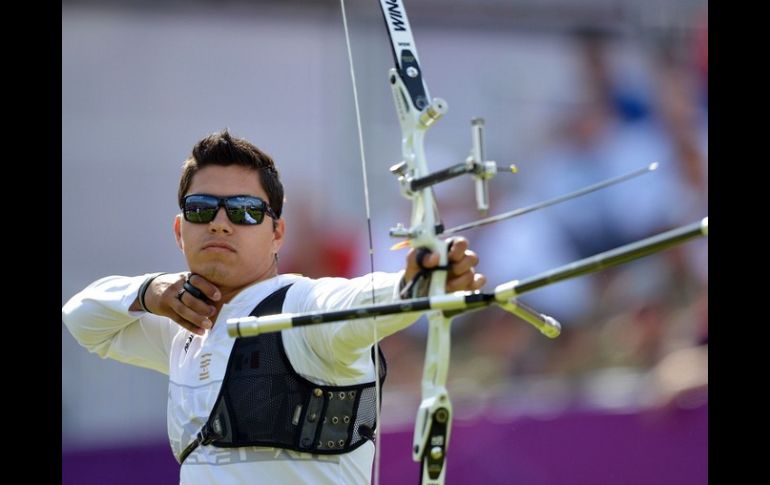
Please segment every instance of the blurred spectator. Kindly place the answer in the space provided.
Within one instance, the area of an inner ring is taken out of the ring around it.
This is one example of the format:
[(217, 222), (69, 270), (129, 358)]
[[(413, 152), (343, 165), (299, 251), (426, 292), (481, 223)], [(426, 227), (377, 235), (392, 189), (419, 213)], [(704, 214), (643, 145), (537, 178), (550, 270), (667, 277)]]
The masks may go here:
[(313, 279), (327, 276), (352, 277), (369, 272), (368, 268), (359, 274), (354, 271), (354, 253), (349, 249), (367, 243), (358, 240), (358, 235), (352, 230), (350, 224), (340, 224), (335, 217), (331, 217), (314, 202), (314, 193), (297, 192), (286, 201), (286, 209), (292, 213), (288, 223), (291, 229), (280, 263), (282, 273), (300, 273)]
[[(625, 82), (631, 76), (619, 69), (618, 56), (624, 52), (621, 39), (598, 29), (580, 29), (574, 37), (579, 55), (583, 86), (577, 99), (556, 130), (553, 143), (522, 170), (520, 191), (508, 191), (503, 207), (517, 207), (560, 194), (658, 162), (658, 172), (513, 221), (490, 226), (477, 233), (482, 254), (504, 254), (491, 261), (482, 261), (491, 284), (529, 275), (697, 220), (707, 214), (707, 115), (699, 103), (692, 61), (681, 56), (681, 37), (667, 37), (639, 59), (648, 79)], [(612, 366), (666, 374), (672, 366), (657, 367), (663, 358), (682, 363), (670, 356), (696, 344), (703, 338), (707, 296), (706, 241), (699, 241), (632, 264), (547, 288), (524, 296), (542, 311), (560, 318), (566, 329), (556, 342), (547, 341), (509, 315), (489, 312), (472, 314), (460, 334), (469, 347), (458, 351), (458, 361), (466, 366), (463, 376), (490, 382), (505, 375), (552, 374), (575, 378)], [(697, 369), (689, 382), (701, 382)], [(670, 383), (670, 378), (658, 377), (658, 381)]]

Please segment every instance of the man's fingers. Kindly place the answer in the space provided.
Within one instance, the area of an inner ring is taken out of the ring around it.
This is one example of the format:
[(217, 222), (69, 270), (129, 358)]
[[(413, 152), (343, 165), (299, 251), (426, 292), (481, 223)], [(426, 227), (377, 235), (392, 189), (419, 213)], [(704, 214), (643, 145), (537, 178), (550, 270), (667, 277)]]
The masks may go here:
[(216, 308), (208, 303), (196, 297), (188, 291), (184, 291), (180, 300), (185, 305), (196, 313), (206, 317), (210, 317), (214, 315)]
[[(425, 248), (411, 250), (407, 257), (407, 262), (408, 266), (420, 269), (420, 264), (427, 268), (433, 268), (438, 266), (440, 261), (439, 254), (435, 252), (430, 252)], [(459, 237), (454, 237), (447, 240), (450, 246), (447, 254), (450, 265), (461, 261), (465, 258), (469, 243), (465, 238)], [(422, 261), (418, 260), (422, 257)], [(475, 253), (471, 253), (473, 254), (475, 258)]]
[(190, 321), (185, 319), (181, 314), (185, 311), (179, 308), (179, 312), (171, 318), (173, 320), (181, 327), (197, 335), (203, 335), (206, 333), (206, 329)]
[(479, 290), (486, 284), (487, 280), (486, 276), (480, 273), (475, 273), (474, 276), (474, 280), (472, 288), (472, 291)]
[(211, 329), (213, 325), (212, 320), (216, 312), (216, 307), (210, 303), (221, 299), (221, 293), (218, 288), (199, 275), (184, 273), (174, 273), (158, 277), (153, 283), (156, 287), (152, 293), (148, 290), (145, 300), (150, 308), (154, 309), (157, 314), (168, 317), (187, 330), (198, 335), (204, 335), (206, 329)]
[(458, 276), (470, 270), (478, 264), (479, 260), (478, 256), (472, 251), (466, 250), (463, 258), (458, 261), (452, 263), (450, 269), (450, 273), (453, 275)]
[(458, 291), (462, 291), (466, 290), (471, 287), (475, 275), (471, 272), (467, 272), (446, 281), (446, 291), (449, 292)]
[[(466, 258), (468, 254), (472, 255), (476, 259), (468, 265), (464, 266), (464, 270), (466, 270), (477, 262), (476, 254), (468, 251), (469, 243), (465, 238), (459, 237), (455, 237), (447, 240), (450, 243), (447, 255), (448, 261), (451, 266), (461, 262)], [(432, 252), (429, 255), (423, 258), (423, 266), (430, 268), (438, 267), (440, 261), (438, 253)]]
[(464, 257), (465, 253), (469, 246), (468, 240), (462, 237), (453, 237), (448, 240), (450, 244), (448, 252), (448, 258), (450, 262), (457, 262), (461, 261)]
[(462, 274), (447, 280), (446, 287), (446, 292), (461, 291), (473, 291), (481, 289), (486, 283), (486, 278), (483, 274), (475, 273), (472, 269)]
[(221, 298), (221, 294), (216, 286), (207, 281), (206, 279), (199, 275), (195, 274), (191, 274), (187, 279), (187, 283), (193, 286), (202, 292), (205, 297), (213, 301), (217, 301)]
[[(204, 329), (210, 329), (213, 325), (208, 315), (212, 313), (212, 307), (195, 298), (185, 291), (181, 295), (176, 304), (174, 309), (181, 318), (175, 320), (181, 325), (189, 330), (202, 335)], [(188, 323), (195, 327), (196, 331), (184, 324)]]
[[(475, 273), (474, 269), (479, 261), (477, 254), (469, 249), (469, 241), (462, 237), (454, 237), (447, 240), (449, 245), (447, 256), (449, 266), (447, 275), (446, 288), (447, 292), (468, 290), (473, 291), (480, 289), (486, 284), (486, 277), (480, 274)], [(438, 267), (440, 262), (439, 254), (434, 252), (428, 253), (413, 248), (407, 256), (407, 265), (404, 277), (406, 281), (410, 281), (420, 270), (419, 258), (421, 254), (425, 254), (422, 258), (421, 265), (428, 269)]]

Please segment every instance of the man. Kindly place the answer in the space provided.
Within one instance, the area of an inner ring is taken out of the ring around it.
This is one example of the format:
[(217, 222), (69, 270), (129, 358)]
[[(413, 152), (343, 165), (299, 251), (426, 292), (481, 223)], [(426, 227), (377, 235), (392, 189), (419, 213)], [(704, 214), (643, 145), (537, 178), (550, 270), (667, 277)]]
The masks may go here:
[[(378, 273), (354, 279), (332, 278), (313, 279), (278, 273), (277, 261), (287, 228), (281, 216), (284, 191), (272, 159), (251, 144), (224, 131), (198, 141), (184, 166), (178, 193), (181, 214), (174, 219), (174, 234), (191, 272), (152, 274), (134, 277), (111, 276), (95, 281), (63, 306), (63, 320), (74, 337), (92, 353), (169, 374), (168, 433), (172, 449), (181, 466), (181, 484), (273, 483), (354, 484), (369, 483), (374, 452), (375, 408), (373, 325), (380, 339), (414, 323), (414, 314), (304, 327), (235, 341), (226, 334), (226, 319), (243, 316), (339, 309), (398, 300), (400, 290), (420, 271), (415, 251), (409, 253), (405, 270), (396, 274)], [(486, 280), (473, 270), (478, 261), (465, 239), (456, 238), (450, 247), (446, 291), (479, 289)], [(421, 262), (428, 268), (438, 265), (438, 256), (432, 253)], [(382, 379), (386, 367), (381, 363), (379, 375)]]

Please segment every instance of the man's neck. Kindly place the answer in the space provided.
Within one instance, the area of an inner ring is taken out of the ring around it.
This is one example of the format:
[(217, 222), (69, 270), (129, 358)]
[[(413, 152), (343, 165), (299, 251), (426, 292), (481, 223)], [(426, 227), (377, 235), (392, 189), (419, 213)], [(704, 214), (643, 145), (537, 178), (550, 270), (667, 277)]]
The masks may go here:
[(255, 285), (278, 276), (277, 268), (273, 267), (270, 274), (248, 283), (237, 287), (219, 287), (221, 295), (221, 298), (217, 301), (210, 302), (217, 308), (213, 318), (216, 318), (219, 314), (223, 305), (229, 303), (244, 290)]

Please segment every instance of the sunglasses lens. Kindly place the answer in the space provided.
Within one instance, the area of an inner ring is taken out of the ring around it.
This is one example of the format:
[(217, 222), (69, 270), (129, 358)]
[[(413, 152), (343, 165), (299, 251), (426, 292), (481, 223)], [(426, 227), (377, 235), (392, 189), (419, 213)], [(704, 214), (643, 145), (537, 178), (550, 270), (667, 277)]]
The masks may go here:
[(206, 196), (194, 195), (186, 198), (184, 206), (184, 216), (187, 221), (195, 223), (207, 223), (213, 220), (218, 209), (218, 202), (216, 198)]
[(202, 194), (188, 195), (184, 200), (183, 207), (184, 218), (188, 221), (194, 223), (209, 223), (215, 218), (220, 206), (220, 201), (222, 201), (229, 219), (232, 223), (242, 225), (257, 225), (262, 223), (265, 213), (268, 209), (267, 203), (260, 198), (251, 196), (233, 196), (220, 199), (214, 196)]
[(253, 225), (260, 224), (264, 217), (266, 205), (261, 199), (254, 197), (231, 197), (227, 199), (225, 204), (228, 216), (233, 223), (245, 225)]

